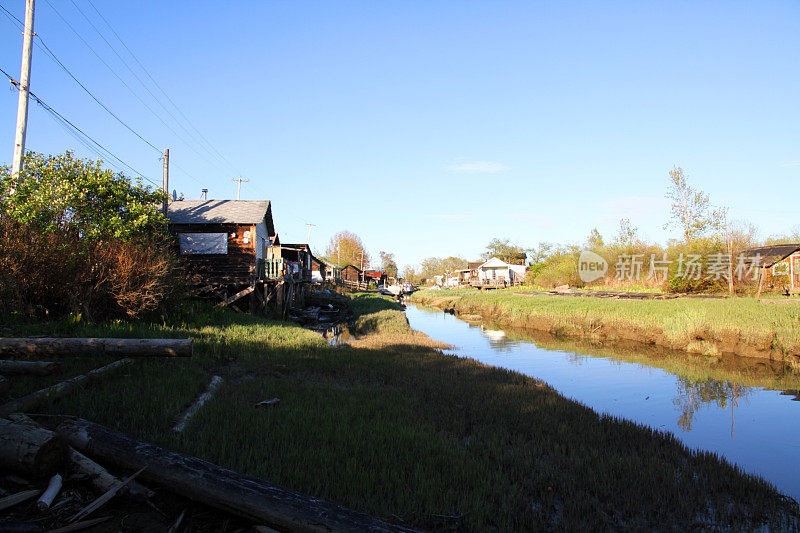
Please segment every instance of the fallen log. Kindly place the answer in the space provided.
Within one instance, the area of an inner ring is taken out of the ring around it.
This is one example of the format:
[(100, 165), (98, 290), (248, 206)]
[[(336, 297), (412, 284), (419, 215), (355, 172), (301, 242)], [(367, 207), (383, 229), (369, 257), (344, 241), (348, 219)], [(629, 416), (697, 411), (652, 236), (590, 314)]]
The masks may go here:
[(205, 392), (199, 396), (195, 402), (181, 415), (172, 430), (179, 433), (183, 432), (191, 418), (195, 415), (206, 402), (211, 399), (223, 382), (223, 379), (219, 376), (213, 376)]
[(0, 418), (0, 470), (15, 470), (38, 477), (51, 475), (63, 465), (67, 455), (67, 444), (63, 438), (51, 431), (27, 424), (12, 421)]
[(406, 528), (386, 523), (368, 515), (325, 501), (272, 485), (264, 481), (229, 470), (200, 459), (169, 451), (154, 445), (141, 442), (87, 420), (63, 418), (56, 430), (75, 448), (102, 461), (115, 464), (119, 467), (132, 470), (146, 468), (141, 477), (162, 485), (173, 492), (202, 503), (260, 523), (265, 523), (280, 530), (301, 531), (413, 531)]
[(37, 501), (37, 508), (41, 511), (45, 511), (50, 508), (54, 499), (60, 491), (62, 486), (62, 478), (60, 474), (56, 474), (51, 477), (47, 488)]
[[(67, 458), (71, 471), (87, 477), (89, 482), (96, 488), (103, 492), (107, 492), (120, 483), (121, 481), (96, 462), (82, 454), (70, 446), (68, 450)], [(149, 498), (153, 496), (153, 492), (132, 480), (127, 486), (123, 487), (120, 491), (121, 494), (128, 494), (135, 498)]]
[(25, 413), (35, 408), (46, 400), (64, 396), (78, 386), (100, 377), (107, 372), (132, 363), (133, 359), (122, 359), (91, 371), (86, 374), (77, 376), (54, 385), (9, 402), (0, 407), (0, 416), (5, 417), (13, 413)]
[(10, 390), (10, 385), (11, 385), (10, 381), (5, 378), (2, 376), (0, 376), (0, 394), (4, 394)]
[(193, 345), (192, 339), (132, 339), (110, 338), (0, 338), (0, 355), (31, 356), (99, 355), (111, 355), (121, 357), (192, 357)]
[(2, 360), (0, 360), (0, 373), (9, 374), (23, 374), (44, 376), (59, 372), (61, 371), (61, 366), (58, 362), (36, 361)]
[(0, 511), (23, 502), (40, 494), (41, 491), (37, 490), (26, 490), (0, 499)]
[[(68, 445), (66, 461), (72, 474), (85, 477), (94, 487), (102, 492), (107, 492), (120, 483), (120, 480), (111, 474), (103, 467)], [(133, 481), (120, 490), (120, 494), (128, 494), (135, 499), (149, 499), (154, 495), (153, 491), (146, 488)], [(13, 421), (22, 424), (26, 424), (35, 428), (42, 428), (39, 424), (25, 414), (12, 414), (7, 417)]]

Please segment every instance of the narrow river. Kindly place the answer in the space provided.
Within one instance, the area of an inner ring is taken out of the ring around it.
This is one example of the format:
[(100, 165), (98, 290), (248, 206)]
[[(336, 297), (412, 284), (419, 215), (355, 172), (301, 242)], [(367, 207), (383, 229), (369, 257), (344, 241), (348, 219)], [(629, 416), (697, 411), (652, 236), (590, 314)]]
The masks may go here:
[(408, 305), (406, 311), (411, 327), (454, 347), (449, 353), (520, 372), (546, 382), (566, 397), (576, 400), (598, 412), (624, 418), (673, 434), (689, 447), (715, 452), (749, 472), (759, 475), (772, 483), (782, 492), (800, 502), (800, 375), (767, 361), (732, 357), (712, 358), (661, 351), (644, 347), (633, 349), (598, 347), (585, 342), (565, 340), (533, 332), (505, 329), (488, 324), (468, 323), (444, 312)]

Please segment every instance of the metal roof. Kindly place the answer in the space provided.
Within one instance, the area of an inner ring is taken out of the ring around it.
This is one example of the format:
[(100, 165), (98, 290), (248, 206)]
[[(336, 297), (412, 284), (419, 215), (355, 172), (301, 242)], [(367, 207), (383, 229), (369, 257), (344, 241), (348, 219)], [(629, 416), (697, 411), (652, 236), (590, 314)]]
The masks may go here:
[(790, 255), (800, 250), (800, 243), (792, 244), (781, 244), (752, 248), (743, 250), (742, 253), (746, 260), (753, 260), (757, 256), (761, 257), (761, 266), (768, 268), (781, 261)]
[(199, 224), (222, 223), (247, 224), (257, 224), (263, 221), (270, 207), (270, 201), (234, 200), (182, 200), (182, 201), (169, 202), (167, 216), (171, 223), (178, 224)]

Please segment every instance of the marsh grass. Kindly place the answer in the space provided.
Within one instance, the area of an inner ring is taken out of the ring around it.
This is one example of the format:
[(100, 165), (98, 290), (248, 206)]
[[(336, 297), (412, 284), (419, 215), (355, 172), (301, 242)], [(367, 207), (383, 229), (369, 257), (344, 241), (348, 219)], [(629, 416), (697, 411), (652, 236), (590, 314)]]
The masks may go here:
[[(461, 516), (457, 523), (463, 530), (630, 529), (752, 528), (767, 523), (774, 529), (796, 524), (797, 508), (763, 480), (744, 474), (715, 455), (688, 450), (671, 436), (596, 413), (562, 397), (537, 379), (437, 352), (436, 343), (400, 324), (396, 302), (356, 295), (356, 320), (363, 319), (373, 330), (393, 332), (366, 335), (347, 348), (332, 348), (317, 334), (294, 326), (240, 314), (211, 312), (200, 309), (170, 323), (43, 326), (73, 335), (192, 337), (197, 342), (194, 359), (144, 360), (42, 408), (47, 412), (81, 416), (157, 444), (176, 449), (295, 490), (323, 498), (387, 519), (420, 528), (449, 528), (441, 516)], [(204, 388), (213, 372), (227, 379), (218, 396), (198, 413), (181, 436), (169, 430), (177, 416)], [(282, 399), (276, 407), (255, 408), (256, 402), (274, 397)]]
[(684, 350), (691, 344), (703, 341), (716, 344), (719, 351), (744, 351), (743, 356), (758, 352), (771, 353), (778, 356), (795, 356), (800, 354), (800, 305), (768, 303), (749, 298), (715, 299), (623, 300), (545, 295), (518, 295), (518, 288), (482, 292), (468, 289), (444, 291), (421, 291), (411, 296), (411, 301), (440, 308), (454, 308), (460, 314), (479, 314), (509, 325), (549, 330), (560, 333), (586, 336), (600, 324), (602, 331), (610, 331), (609, 336), (625, 335), (672, 348)]

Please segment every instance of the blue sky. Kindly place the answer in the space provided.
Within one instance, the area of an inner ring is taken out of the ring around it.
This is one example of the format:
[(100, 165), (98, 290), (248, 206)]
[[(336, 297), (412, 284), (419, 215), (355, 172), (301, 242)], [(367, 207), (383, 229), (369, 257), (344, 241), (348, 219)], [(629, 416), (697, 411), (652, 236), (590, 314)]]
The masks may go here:
[[(114, 112), (156, 146), (171, 148), (171, 186), (192, 200), (206, 186), (213, 198), (235, 198), (237, 175), (251, 180), (242, 187), (242, 199), (272, 199), (276, 227), (284, 241), (306, 241), (306, 222), (314, 223), (311, 245), (321, 250), (338, 229), (358, 232), (374, 257), (379, 250), (394, 251), (401, 266), (434, 254), (477, 257), (492, 237), (508, 238), (530, 247), (542, 241), (582, 243), (593, 226), (610, 240), (621, 217), (629, 217), (646, 238), (663, 242), (672, 234), (666, 231), (668, 170), (681, 165), (693, 184), (709, 193), (713, 203), (730, 207), (732, 217), (754, 223), (764, 236), (789, 232), (796, 227), (800, 149), (797, 52), (800, 48), (800, 4), (793, 2), (159, 2), (92, 1), (191, 123), (177, 126), (74, 7), (78, 5), (171, 113), (180, 116), (130, 58), (87, 1), (38, 0), (35, 28), (45, 43), (74, 74)], [(160, 182), (159, 155), (111, 118), (37, 47), (34, 51), (31, 87), (42, 99), (142, 173)], [(27, 149), (54, 154), (72, 148), (80, 155), (92, 156), (35, 104), (31, 106)], [(19, 76), (21, 32), (0, 12), (0, 67)], [(9, 90), (0, 100), (0, 146), (6, 146), (4, 163), (11, 160), (17, 94)], [(227, 163), (187, 135), (195, 126)], [(24, 0), (0, 0), (18, 18), (24, 17)], [(55, 12), (53, 6), (92, 47), (91, 51)]]

